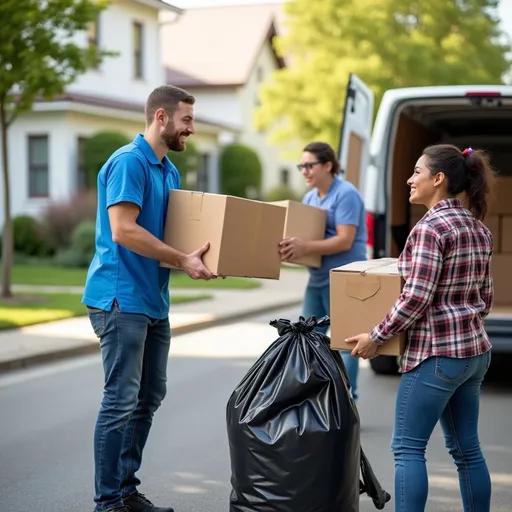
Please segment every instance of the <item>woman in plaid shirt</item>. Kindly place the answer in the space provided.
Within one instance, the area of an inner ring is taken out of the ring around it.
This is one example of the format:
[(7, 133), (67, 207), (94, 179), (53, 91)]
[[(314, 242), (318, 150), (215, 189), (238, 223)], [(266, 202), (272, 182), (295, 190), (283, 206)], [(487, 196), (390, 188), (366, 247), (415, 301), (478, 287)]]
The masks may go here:
[[(482, 222), (487, 212), (486, 198), (494, 176), (484, 153), (469, 148), (463, 151), (452, 145), (439, 144), (425, 149), (408, 181), (411, 203), (425, 205), (429, 210), (412, 230), (399, 260), (399, 271), (405, 281), (402, 293), (383, 321), (370, 332), (347, 339), (355, 344), (352, 354), (366, 359), (375, 357), (377, 347), (401, 332), (408, 331), (408, 343), (401, 362), (401, 379), (397, 395), (395, 425), (391, 446), (395, 461), (395, 511), (400, 512), (424, 512), (427, 500), (428, 484), (425, 455), (426, 447), (436, 424), (440, 420), (448, 449), (457, 467), (464, 512), (486, 512), (490, 510), (491, 484), (488, 468), (479, 444), (478, 425), (480, 388), (491, 361), (491, 345), (483, 323), (493, 304), (493, 285), (490, 266), (493, 247), (492, 234)], [(464, 192), (467, 198), (468, 210), (458, 197)]]

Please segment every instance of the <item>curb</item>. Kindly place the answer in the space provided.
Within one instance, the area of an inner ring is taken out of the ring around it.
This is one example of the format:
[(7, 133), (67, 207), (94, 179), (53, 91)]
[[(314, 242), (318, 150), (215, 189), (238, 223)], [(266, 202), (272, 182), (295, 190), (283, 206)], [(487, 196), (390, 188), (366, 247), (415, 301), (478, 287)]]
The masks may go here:
[[(13, 371), (24, 369), (30, 367), (80, 356), (99, 353), (99, 344), (90, 342), (75, 347), (38, 354), (30, 355), (7, 361), (0, 362), (0, 375)], [(277, 309), (297, 306), (302, 303), (302, 298), (285, 301), (279, 303), (252, 309), (244, 312), (239, 312), (193, 323), (172, 328), (172, 335), (173, 337), (200, 331), (209, 328), (228, 324), (249, 318), (253, 316), (269, 313)]]

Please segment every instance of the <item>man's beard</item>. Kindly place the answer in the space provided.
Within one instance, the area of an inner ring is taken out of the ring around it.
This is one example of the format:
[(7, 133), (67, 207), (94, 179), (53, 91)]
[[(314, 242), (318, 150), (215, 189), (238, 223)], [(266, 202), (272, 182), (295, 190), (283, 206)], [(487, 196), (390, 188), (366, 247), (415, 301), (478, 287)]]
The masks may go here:
[(167, 128), (166, 126), (166, 130), (161, 136), (161, 140), (164, 145), (171, 151), (179, 152), (184, 151), (186, 147), (185, 143), (180, 140), (180, 136), (186, 136), (189, 134), (181, 132), (176, 132), (173, 126), (169, 123)]

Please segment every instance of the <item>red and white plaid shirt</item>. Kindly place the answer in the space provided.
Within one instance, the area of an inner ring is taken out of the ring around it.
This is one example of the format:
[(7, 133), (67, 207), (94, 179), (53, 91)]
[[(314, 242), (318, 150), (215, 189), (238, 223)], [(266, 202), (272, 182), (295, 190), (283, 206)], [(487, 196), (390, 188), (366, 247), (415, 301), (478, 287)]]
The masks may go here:
[(493, 247), (492, 234), (482, 222), (474, 218), (458, 199), (447, 199), (440, 202), (430, 209), (411, 231), (403, 251), (398, 259), (398, 269), (405, 282), (401, 295), (385, 318), (370, 334), (373, 341), (379, 345), (401, 332), (408, 331), (408, 342), (401, 360), (400, 371), (406, 373), (431, 356), (462, 358), (477, 356), (490, 350), (491, 344), (484, 327), (484, 320), (492, 308), (494, 291), (490, 265)]

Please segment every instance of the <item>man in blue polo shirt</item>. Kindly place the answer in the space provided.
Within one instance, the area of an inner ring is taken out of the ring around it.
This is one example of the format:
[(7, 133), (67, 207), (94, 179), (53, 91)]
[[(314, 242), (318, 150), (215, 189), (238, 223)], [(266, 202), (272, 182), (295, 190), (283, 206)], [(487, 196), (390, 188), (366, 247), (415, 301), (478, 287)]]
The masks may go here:
[(169, 269), (160, 267), (160, 260), (181, 269), (193, 279), (210, 279), (216, 277), (203, 265), (202, 256), (208, 249), (208, 243), (191, 254), (184, 254), (164, 244), (162, 240), (170, 190), (180, 188), (179, 172), (167, 157), (168, 151), (184, 151), (186, 138), (194, 132), (194, 97), (183, 90), (172, 86), (156, 88), (148, 97), (145, 108), (146, 124), (144, 135), (138, 134), (132, 143), (115, 151), (98, 173), (98, 203), (96, 227), (96, 252), (90, 266), (82, 301), (87, 307), (92, 327), (99, 338), (105, 376), (104, 394), (95, 429), (94, 440), (96, 510), (114, 512), (173, 512), (172, 508), (155, 507), (137, 488), (141, 481), (135, 476), (141, 465), (142, 454), (150, 429), (153, 415), (166, 394), (166, 372), (171, 336), (169, 318)]

